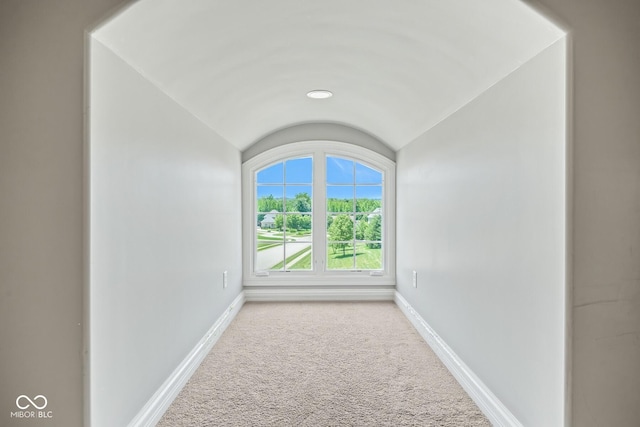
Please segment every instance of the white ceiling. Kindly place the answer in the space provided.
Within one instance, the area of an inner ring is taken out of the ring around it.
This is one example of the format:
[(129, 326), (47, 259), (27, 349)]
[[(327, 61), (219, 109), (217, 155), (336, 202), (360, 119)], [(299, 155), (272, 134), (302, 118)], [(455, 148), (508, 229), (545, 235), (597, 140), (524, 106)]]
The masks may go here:
[[(94, 36), (176, 101), (239, 149), (244, 150), (265, 135), (294, 124), (313, 122), (341, 123), (366, 131), (398, 150), (461, 107), (563, 36), (563, 32), (519, 0), (139, 0), (94, 32)], [(304, 94), (313, 89), (329, 89), (335, 96), (326, 100), (310, 100)]]

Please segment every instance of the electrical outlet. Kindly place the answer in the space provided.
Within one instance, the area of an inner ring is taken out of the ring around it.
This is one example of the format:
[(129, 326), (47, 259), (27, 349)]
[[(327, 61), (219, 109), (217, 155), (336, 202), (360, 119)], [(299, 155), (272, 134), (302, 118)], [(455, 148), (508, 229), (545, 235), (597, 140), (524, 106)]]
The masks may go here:
[(412, 283), (414, 288), (417, 288), (417, 271), (414, 270), (413, 272), (412, 279)]
[(227, 271), (224, 271), (223, 274), (222, 285), (223, 283), (223, 289), (226, 288), (227, 288), (228, 280), (228, 275)]

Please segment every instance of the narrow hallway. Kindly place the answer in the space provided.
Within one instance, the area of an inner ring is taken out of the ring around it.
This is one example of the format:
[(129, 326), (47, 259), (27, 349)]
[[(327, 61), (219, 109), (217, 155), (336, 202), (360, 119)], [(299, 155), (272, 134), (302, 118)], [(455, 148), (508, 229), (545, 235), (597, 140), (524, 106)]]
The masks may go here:
[(301, 302), (297, 303), (246, 303), (161, 420), (158, 426), (211, 426), (215, 425), (252, 426), (462, 426), (490, 426), (488, 421), (393, 302)]

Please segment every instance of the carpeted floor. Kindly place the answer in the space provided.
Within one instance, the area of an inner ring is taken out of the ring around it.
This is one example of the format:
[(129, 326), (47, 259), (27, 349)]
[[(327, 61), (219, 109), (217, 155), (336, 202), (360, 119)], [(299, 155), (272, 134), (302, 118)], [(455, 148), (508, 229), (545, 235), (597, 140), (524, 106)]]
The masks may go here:
[(246, 303), (240, 312), (166, 413), (158, 425), (163, 427), (186, 426), (490, 426), (489, 422), (438, 359), (393, 302), (328, 303), (312, 302), (308, 303)]

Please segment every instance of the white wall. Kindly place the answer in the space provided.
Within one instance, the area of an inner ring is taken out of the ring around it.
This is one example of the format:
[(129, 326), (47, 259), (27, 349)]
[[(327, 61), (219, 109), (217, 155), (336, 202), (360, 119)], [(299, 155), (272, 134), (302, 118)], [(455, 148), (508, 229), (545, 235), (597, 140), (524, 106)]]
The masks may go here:
[(572, 318), (572, 426), (614, 426), (637, 427), (640, 423), (640, 60), (640, 4), (638, 0), (598, 1), (568, 0), (539, 0), (571, 29), (573, 45), (573, 200), (573, 246), (572, 273), (573, 277)]
[[(25, 427), (49, 425), (75, 427), (83, 425), (83, 182), (83, 93), (84, 29), (121, 0), (65, 0), (50, 2), (35, 0), (0, 1), (0, 425)], [(18, 410), (14, 401), (21, 394), (46, 396), (53, 420), (12, 420), (10, 413)]]
[[(194, 346), (241, 290), (241, 239), (240, 152), (188, 113), (95, 39), (91, 45), (90, 230), (90, 380), (92, 427), (124, 426), (130, 421)], [(223, 290), (222, 273), (228, 269), (229, 286)]]
[[(518, 419), (526, 426), (557, 426), (563, 423), (564, 382), (565, 228), (565, 43), (564, 38), (547, 49), (450, 117), (398, 152), (397, 278), (399, 291), (416, 310)], [(418, 271), (418, 287), (412, 288), (412, 270)]]
[(304, 141), (336, 141), (345, 142), (363, 147), (378, 153), (394, 161), (396, 152), (374, 136), (352, 127), (343, 124), (333, 123), (317, 123), (313, 122), (294, 125), (278, 130), (263, 137), (242, 152), (242, 161), (244, 162), (270, 149), (286, 144)]

